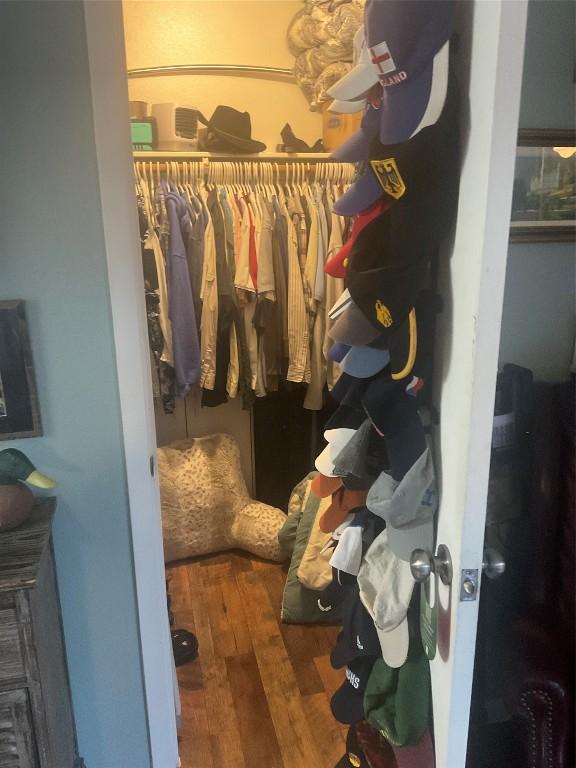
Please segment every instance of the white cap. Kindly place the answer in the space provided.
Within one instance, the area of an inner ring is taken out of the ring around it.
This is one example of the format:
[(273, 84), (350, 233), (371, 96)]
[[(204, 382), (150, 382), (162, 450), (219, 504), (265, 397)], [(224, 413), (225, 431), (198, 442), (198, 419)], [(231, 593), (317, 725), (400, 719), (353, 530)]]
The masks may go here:
[(354, 67), (342, 78), (327, 90), (327, 94), (332, 98), (338, 101), (361, 101), (363, 98), (378, 81), (378, 71), (374, 66), (370, 58), (370, 52), (364, 47), (361, 62)]
[(409, 563), (398, 558), (388, 545), (388, 533), (385, 529), (373, 542), (363, 559), (357, 578), (360, 591), (360, 599), (374, 621), (380, 643), (384, 661), (392, 668), (401, 667), (406, 660), (409, 648), (409, 636), (407, 614), (415, 583), (412, 576)]
[(365, 110), (367, 106), (367, 99), (363, 99), (356, 101), (352, 101), (334, 100), (328, 108), (329, 112), (340, 114), (349, 114), (361, 112)]
[(325, 431), (324, 436), (328, 444), (315, 460), (316, 469), (323, 475), (327, 477), (334, 477), (334, 460), (343, 448), (356, 433), (355, 429), (341, 427), (334, 429)]

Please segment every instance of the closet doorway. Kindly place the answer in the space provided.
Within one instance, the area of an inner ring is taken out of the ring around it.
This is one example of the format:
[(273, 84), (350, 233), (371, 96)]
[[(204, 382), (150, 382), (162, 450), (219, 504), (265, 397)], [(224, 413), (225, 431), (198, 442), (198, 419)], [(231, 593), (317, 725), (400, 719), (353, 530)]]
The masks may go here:
[[(525, 3), (471, 3), (460, 19), (463, 56), (460, 62), (462, 77), (470, 92), (471, 128), (466, 125), (468, 143), (463, 168), (455, 251), (442, 276), (448, 310), (442, 334), (443, 359), (437, 398), (442, 420), (439, 437), (444, 498), (437, 539), (451, 550), (455, 574), (481, 566), (483, 525), (500, 311), (503, 284), (523, 46)], [(345, 751), (344, 730), (330, 718), (329, 696), (343, 681), (329, 666), (329, 652), (339, 630), (335, 627), (282, 626), (277, 618), (284, 577), (281, 567), (235, 552), (173, 567), (173, 609), (177, 618), (197, 633), (201, 648), (200, 664), (181, 668), (180, 681), (183, 709), (180, 752), (183, 765), (248, 766), (256, 761), (271, 766), (310, 765), (331, 768)], [(155, 474), (147, 331), (142, 297), (143, 285), (131, 159), (125, 128), (128, 118), (122, 17), (117, 4), (86, 3), (86, 13), (96, 135), (108, 252), (112, 303), (125, 434), (144, 673), (153, 765), (163, 768), (177, 764), (176, 733), (169, 658), (158, 490), (150, 491), (150, 473)], [(440, 598), (445, 601), (444, 647), (432, 664), (437, 765), (461, 768), (466, 750), (466, 714), (469, 706), (477, 607), (440, 588)], [(498, 66), (487, 72), (483, 51), (496, 50)]]

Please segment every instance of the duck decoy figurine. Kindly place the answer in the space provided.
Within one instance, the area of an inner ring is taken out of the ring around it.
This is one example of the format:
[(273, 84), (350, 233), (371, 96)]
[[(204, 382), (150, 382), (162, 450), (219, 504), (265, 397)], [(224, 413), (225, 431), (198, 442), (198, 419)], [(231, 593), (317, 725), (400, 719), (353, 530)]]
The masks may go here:
[(14, 528), (22, 524), (30, 516), (34, 502), (34, 495), (25, 483), (44, 489), (49, 489), (56, 486), (56, 482), (37, 470), (25, 454), (17, 449), (6, 449), (0, 452), (0, 532)]

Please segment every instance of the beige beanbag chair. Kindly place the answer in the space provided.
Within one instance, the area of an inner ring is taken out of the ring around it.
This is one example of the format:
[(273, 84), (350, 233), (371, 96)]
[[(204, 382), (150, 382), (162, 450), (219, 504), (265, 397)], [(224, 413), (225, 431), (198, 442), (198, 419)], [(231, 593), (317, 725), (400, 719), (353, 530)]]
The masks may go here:
[(193, 556), (239, 548), (266, 559), (277, 561), (285, 559), (280, 550), (277, 535), (287, 517), (281, 510), (250, 499), (241, 469), (239, 448), (235, 440), (227, 434), (216, 434), (210, 436), (179, 441), (158, 450), (165, 561), (169, 562)]

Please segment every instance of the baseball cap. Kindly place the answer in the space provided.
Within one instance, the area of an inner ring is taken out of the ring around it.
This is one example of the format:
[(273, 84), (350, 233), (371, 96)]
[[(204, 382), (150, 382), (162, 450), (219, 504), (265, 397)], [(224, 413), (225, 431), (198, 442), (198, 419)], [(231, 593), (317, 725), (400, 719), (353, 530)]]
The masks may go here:
[(318, 472), (311, 481), (310, 489), (318, 498), (326, 498), (336, 492), (342, 486), (342, 480), (338, 477), (326, 476), (319, 472)]
[(347, 289), (345, 289), (328, 312), (328, 317), (332, 320), (336, 319), (343, 312), (344, 312), (352, 300), (350, 293)]
[[(388, 467), (388, 461), (385, 441), (376, 431), (367, 417), (353, 437), (336, 457), (334, 464), (334, 472), (343, 478), (354, 477), (365, 481), (364, 485), (356, 486), (360, 488), (369, 488), (383, 469)], [(345, 487), (350, 487), (345, 481)]]
[[(425, 289), (418, 294), (415, 305), (408, 314), (407, 320), (400, 324), (392, 334), (384, 327), (372, 341), (363, 342), (368, 346), (380, 349), (387, 349), (390, 355), (390, 377), (396, 381), (412, 377), (406, 389), (415, 394), (426, 379), (430, 377), (433, 364), (434, 334), (434, 317), (441, 307), (440, 297), (431, 290)], [(350, 322), (346, 320), (347, 311), (338, 318), (330, 332), (339, 338), (340, 334), (349, 338), (370, 338), (370, 332), (353, 315)], [(356, 312), (360, 311), (354, 303), (349, 306)], [(353, 328), (347, 335), (348, 325)], [(344, 328), (344, 333), (340, 333), (340, 328)]]
[(367, 100), (366, 98), (353, 101), (333, 100), (328, 107), (328, 111), (337, 114), (350, 114), (362, 111), (367, 107)]
[(366, 503), (369, 510), (386, 521), (388, 545), (397, 556), (408, 562), (414, 549), (426, 549), (432, 552), (434, 536), (434, 520), (438, 499), (431, 449), (427, 445), (424, 451), (400, 481), (395, 480), (388, 472), (382, 472), (369, 490)]
[(334, 477), (334, 460), (338, 453), (353, 436), (357, 430), (343, 427), (339, 428), (324, 431), (324, 436), (328, 444), (318, 456), (315, 461), (315, 465), (318, 472), (327, 477)]
[[(332, 553), (330, 561), (330, 565), (340, 571), (356, 576), (359, 570), (363, 554), (365, 526), (370, 521), (374, 519), (373, 515), (366, 509), (358, 509), (355, 513), (353, 521), (345, 529), (340, 536)], [(366, 526), (373, 530), (374, 526)]]
[(416, 251), (394, 243), (394, 236), (390, 234), (390, 210), (368, 224), (359, 235), (351, 251), (346, 277), (346, 285), (354, 302), (364, 315), (382, 335), (386, 332), (391, 362), (391, 374), (393, 378), (404, 378), (411, 373), (417, 354), (417, 313), (415, 306), (420, 291), (428, 280), (430, 252), (422, 244), (415, 245)]
[(360, 565), (362, 557), (362, 530), (360, 526), (351, 523), (345, 530), (339, 539), (330, 559), (330, 565), (340, 570), (353, 575), (357, 575)]
[(318, 599), (318, 606), (323, 612), (327, 612), (331, 610), (335, 607), (340, 606), (347, 597), (352, 589), (356, 586), (356, 578), (350, 575), (332, 568), (332, 581), (321, 593)]
[(371, 55), (366, 44), (364, 27), (360, 27), (354, 37), (354, 65), (351, 70), (327, 90), (327, 95), (336, 100), (349, 101), (359, 101), (378, 81), (378, 72), (371, 60)]
[(346, 680), (331, 698), (331, 709), (335, 719), (342, 723), (352, 725), (360, 720), (364, 719), (364, 694), (370, 674), (375, 661), (375, 657), (362, 656), (355, 659), (348, 664), (345, 669)]
[(335, 341), (346, 344), (350, 346), (361, 346), (369, 344), (378, 338), (380, 332), (365, 316), (355, 303), (351, 300), (346, 308), (336, 319), (328, 331), (328, 335)]
[[(391, 746), (377, 729), (365, 720), (359, 722), (354, 726), (359, 744), (368, 762), (370, 768), (408, 768), (408, 765), (404, 766), (400, 764), (397, 766), (393, 750)], [(416, 768), (430, 768), (435, 765), (433, 757), (428, 763), (420, 765)]]
[(358, 429), (365, 420), (366, 415), (362, 409), (353, 407), (346, 405), (339, 405), (329, 418), (325, 425), (325, 430), (342, 427), (354, 429)]
[(335, 492), (332, 497), (332, 502), (319, 519), (318, 526), (323, 533), (329, 533), (333, 531), (346, 520), (349, 514), (357, 508), (365, 506), (367, 490), (350, 490), (343, 487)]
[[(369, 152), (371, 144), (374, 140), (378, 139), (380, 122), (379, 107), (368, 104), (365, 112), (360, 122), (360, 126), (354, 133), (332, 152), (331, 159), (341, 162), (349, 162), (353, 163), (367, 160), (369, 156)], [(349, 104), (354, 102), (341, 102), (345, 104)]]
[(358, 410), (362, 410), (362, 396), (371, 379), (356, 379), (343, 371), (331, 391), (331, 396), (339, 403)]
[(374, 664), (366, 687), (364, 701), (367, 721), (378, 730), (392, 746), (397, 747), (418, 743), (428, 729), (430, 718), (430, 673), (428, 660), (418, 643), (415, 643), (403, 666), (399, 668), (391, 668), (384, 659), (378, 659)]
[(346, 273), (346, 268), (350, 250), (358, 235), (367, 224), (382, 213), (389, 205), (387, 201), (383, 199), (379, 199), (368, 208), (360, 213), (354, 218), (349, 239), (339, 251), (328, 259), (324, 266), (325, 273), (333, 277), (340, 278), (344, 278)]
[(399, 428), (392, 426), (385, 437), (385, 441), (389, 460), (389, 473), (398, 481), (402, 479), (425, 449), (426, 445), (426, 437), (415, 400), (409, 394), (405, 394), (402, 400), (402, 408), (398, 408), (397, 418), (403, 412), (404, 418)]
[[(352, 216), (368, 207), (383, 195), (391, 202), (415, 203), (418, 207), (411, 212), (413, 222), (415, 216), (422, 220), (422, 205), (439, 211), (443, 205), (449, 210), (453, 208), (451, 200), (458, 175), (459, 144), (458, 125), (459, 97), (457, 82), (452, 76), (449, 81), (447, 95), (440, 117), (434, 124), (422, 129), (413, 138), (399, 143), (383, 142), (380, 136), (373, 139), (368, 150), (368, 161), (366, 170), (334, 204), (334, 211), (340, 215)], [(450, 196), (446, 198), (446, 191), (450, 189)]]
[[(399, 400), (403, 401), (403, 382), (392, 379), (388, 369), (384, 369), (381, 373), (369, 380), (360, 397), (361, 407), (380, 437), (384, 437), (398, 422), (396, 418)], [(400, 411), (400, 421), (404, 416), (404, 412)]]
[(382, 140), (387, 143), (397, 143), (405, 141), (415, 134), (424, 122), (433, 120), (442, 108), (448, 75), (448, 42), (454, 27), (454, 12), (455, 4), (453, 0), (412, 0), (408, 3), (403, 0), (368, 0), (365, 9), (365, 37), (370, 59), (384, 90), (381, 121)]
[(365, 346), (353, 346), (340, 362), (340, 366), (343, 371), (356, 378), (369, 378), (375, 375), (389, 364), (390, 360), (390, 355), (388, 350)]
[[(393, 746), (394, 758), (398, 768), (429, 768), (435, 764), (435, 752), (430, 730), (426, 729), (418, 741), (413, 744), (407, 744), (403, 746)], [(367, 751), (362, 747), (365, 755), (368, 759)]]
[(424, 429), (419, 414), (416, 399), (406, 392), (401, 382), (395, 387), (382, 376), (370, 382), (362, 397), (362, 405), (377, 433), (384, 438), (388, 460), (388, 472), (395, 480), (400, 481), (426, 448), (426, 439)]
[(348, 345), (338, 341), (335, 341), (331, 346), (329, 350), (327, 355), (328, 359), (334, 362), (340, 362), (342, 359), (350, 349), (350, 345)]
[(374, 541), (365, 556), (357, 577), (362, 601), (374, 621), (379, 639), (383, 657), (389, 666), (396, 668), (402, 666), (407, 658), (409, 646), (409, 635), (407, 613), (414, 587), (414, 583), (409, 563), (397, 557), (388, 544), (388, 533), (385, 529)]
[(360, 746), (354, 725), (351, 725), (348, 731), (346, 742), (346, 753), (338, 762), (334, 768), (373, 768), (368, 762), (361, 747)]
[(346, 592), (342, 605), (342, 630), (339, 634), (330, 654), (331, 665), (336, 669), (342, 668), (360, 656), (368, 656), (376, 659), (380, 654), (380, 645), (373, 621), (360, 600), (358, 586), (355, 578), (353, 587)]

